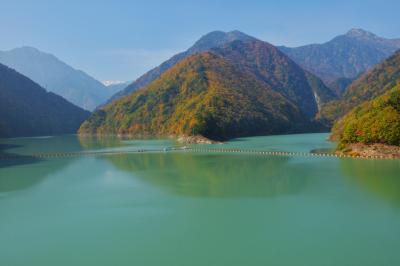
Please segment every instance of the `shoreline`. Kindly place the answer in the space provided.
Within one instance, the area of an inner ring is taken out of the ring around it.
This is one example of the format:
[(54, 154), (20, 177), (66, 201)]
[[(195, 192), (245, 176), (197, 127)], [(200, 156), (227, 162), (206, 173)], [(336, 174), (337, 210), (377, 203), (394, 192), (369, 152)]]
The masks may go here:
[[(311, 150), (309, 154), (313, 154), (317, 156), (329, 156), (341, 158), (349, 158), (372, 159), (400, 159), (400, 146), (396, 146), (376, 143), (374, 144), (352, 143), (346, 145), (344, 149), (339, 150), (335, 150), (328, 152), (322, 152), (318, 150)], [(169, 135), (165, 137), (176, 140), (180, 144), (223, 144), (226, 142), (212, 140), (200, 135), (193, 136), (185, 135)], [(119, 138), (130, 137), (134, 137), (145, 138), (151, 135), (139, 135), (119, 134), (115, 135), (109, 134), (78, 134), (78, 136), (84, 137), (89, 136), (93, 137), (94, 136), (100, 137), (105, 136), (113, 136)], [(160, 135), (156, 137), (162, 137)]]
[(212, 140), (200, 135), (192, 136), (187, 136), (183, 135), (181, 136), (177, 136), (176, 138), (177, 142), (184, 144), (224, 144), (224, 142), (220, 141), (216, 141)]
[(356, 143), (352, 143), (346, 145), (344, 149), (334, 152), (339, 155), (344, 155), (356, 157), (361, 158), (369, 158), (390, 159), (400, 159), (400, 147), (398, 146), (389, 145), (377, 143), (371, 144)]
[(126, 138), (130, 139), (131, 138), (139, 139), (158, 138), (164, 138), (176, 140), (178, 143), (183, 144), (223, 144), (226, 142), (213, 140), (200, 135), (191, 136), (189, 135), (162, 135), (140, 134), (93, 134), (83, 133), (79, 133), (76, 135), (80, 138), (91, 137), (96, 137), (100, 138), (105, 137), (113, 137), (122, 139)]

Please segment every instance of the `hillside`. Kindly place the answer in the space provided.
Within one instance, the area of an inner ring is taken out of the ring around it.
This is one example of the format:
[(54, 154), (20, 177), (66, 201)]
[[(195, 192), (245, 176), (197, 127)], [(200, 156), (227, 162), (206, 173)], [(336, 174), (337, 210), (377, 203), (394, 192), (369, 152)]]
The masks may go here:
[(34, 136), (75, 133), (81, 124), (90, 114), (90, 113), (70, 103), (60, 96), (45, 90), (28, 78), (5, 66), (0, 63), (0, 137), (7, 137)]
[(342, 77), (335, 80), (328, 84), (327, 85), (337, 96), (341, 96), (347, 89), (355, 79), (356, 78), (346, 78)]
[(398, 85), (393, 88), (382, 95), (370, 101), (368, 101), (356, 107), (335, 124), (332, 130), (332, 138), (339, 140), (339, 148), (344, 148), (349, 144), (353, 143), (372, 144), (376, 143), (400, 146), (400, 79)]
[(219, 55), (228, 61), (240, 70), (250, 73), (257, 79), (262, 82), (268, 87), (280, 93), (297, 105), (309, 118), (313, 118), (319, 110), (321, 105), (336, 98), (336, 95), (328, 88), (324, 84), (321, 80), (309, 72), (305, 71), (294, 62), (272, 45), (266, 42), (260, 41), (237, 31), (227, 33), (221, 32), (213, 32), (204, 36), (185, 52), (177, 55), (147, 73), (116, 95), (117, 98), (123, 95), (126, 95), (147, 84), (157, 78), (164, 72), (181, 60), (192, 54), (204, 51), (212, 51), (212, 53)]
[(239, 40), (246, 41), (254, 40), (256, 39), (243, 33), (238, 31), (222, 32), (224, 31), (213, 31), (203, 36), (191, 47), (187, 50), (181, 53), (175, 55), (157, 67), (149, 71), (137, 79), (124, 89), (121, 91), (113, 95), (106, 103), (110, 103), (114, 100), (130, 94), (138, 89), (147, 85), (153, 81), (158, 78), (166, 71), (180, 61), (194, 54), (207, 51), (214, 47), (218, 47), (235, 40)]
[(351, 84), (339, 100), (331, 102), (325, 105), (317, 116), (318, 120), (327, 125), (332, 125), (334, 121), (341, 117), (355, 107), (366, 101), (369, 101), (391, 89), (396, 85), (396, 83), (400, 78), (400, 50), (373, 69), (362, 76)]
[(382, 38), (361, 29), (353, 29), (343, 35), (341, 35), (323, 44), (312, 44), (294, 48), (284, 47), (280, 47), (281, 50), (296, 62), (306, 69), (320, 77), (328, 84), (339, 78), (354, 78), (382, 61), (393, 54), (396, 50), (400, 49), (400, 39), (388, 39)]
[(29, 47), (23, 47), (7, 51), (0, 51), (0, 63), (12, 68), (31, 79), (47, 90), (55, 93), (63, 97), (76, 105), (88, 110), (92, 110), (111, 96), (113, 90), (108, 90), (103, 84), (82, 71), (73, 68), (52, 55), (40, 51), (35, 48)]
[(237, 40), (226, 44), (222, 47), (210, 49), (212, 52), (219, 55), (235, 66), (238, 70), (253, 74), (253, 76), (268, 87), (281, 94), (299, 107), (302, 112), (312, 119), (318, 111), (321, 105), (336, 98), (335, 94), (328, 88), (324, 84), (321, 80), (312, 74), (304, 70), (275, 47), (269, 43), (257, 40), (247, 41), (245, 42)]
[(243, 136), (272, 134), (296, 132), (304, 130), (309, 124), (300, 110), (293, 104), (258, 80), (251, 74), (241, 71), (218, 55), (209, 52), (205, 52), (190, 57), (180, 62), (146, 87), (118, 100), (95, 112), (81, 127), (79, 131), (80, 134), (121, 134), (144, 135), (200, 135), (215, 140), (223, 140)]

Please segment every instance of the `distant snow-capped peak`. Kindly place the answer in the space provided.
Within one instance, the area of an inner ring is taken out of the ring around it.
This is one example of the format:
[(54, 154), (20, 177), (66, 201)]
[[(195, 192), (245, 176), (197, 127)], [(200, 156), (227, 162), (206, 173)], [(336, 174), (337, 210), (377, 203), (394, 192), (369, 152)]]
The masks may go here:
[(125, 81), (113, 80), (105, 80), (107, 81), (102, 81), (102, 82), (105, 86), (116, 85), (125, 83)]

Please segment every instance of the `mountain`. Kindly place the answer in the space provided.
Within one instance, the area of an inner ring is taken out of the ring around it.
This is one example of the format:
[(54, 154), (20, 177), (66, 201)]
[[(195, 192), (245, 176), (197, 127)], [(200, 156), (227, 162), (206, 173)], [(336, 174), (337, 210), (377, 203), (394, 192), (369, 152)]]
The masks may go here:
[(159, 79), (152, 82), (147, 86), (106, 106), (96, 112), (80, 127), (79, 134), (118, 134), (179, 136), (184, 135), (200, 135), (213, 140), (223, 140), (236, 137), (246, 136), (297, 132), (303, 130), (309, 126), (308, 120), (296, 106), (280, 94), (271, 89), (251, 73), (242, 71), (222, 57), (211, 52), (204, 52), (186, 58), (161, 75)]
[(0, 63), (10, 67), (33, 80), (47, 90), (55, 93), (63, 97), (69, 101), (87, 110), (92, 110), (111, 96), (112, 92), (106, 88), (103, 84), (82, 71), (73, 68), (52, 55), (40, 51), (35, 48), (29, 47), (23, 47), (7, 51), (0, 51)]
[(363, 75), (349, 86), (346, 91), (339, 100), (333, 101), (325, 105), (317, 116), (318, 120), (327, 125), (332, 125), (334, 121), (343, 116), (353, 108), (365, 102), (373, 99), (376, 97), (381, 95), (395, 86), (397, 81), (400, 79), (400, 50), (393, 55), (371, 70)]
[(127, 81), (126, 82), (122, 81), (104, 81), (103, 83), (106, 87), (111, 95), (113, 95), (121, 91), (127, 87), (127, 86), (131, 84), (131, 82)]
[(376, 143), (400, 146), (400, 78), (397, 86), (396, 86), (382, 95), (377, 97), (358, 106), (351, 111), (335, 124), (332, 131), (332, 137), (340, 141), (339, 148), (345, 148), (347, 144), (354, 143), (372, 144)]
[(347, 78), (343, 77), (335, 80), (328, 84), (327, 85), (337, 96), (341, 96), (346, 90), (349, 86), (355, 79), (356, 78)]
[(271, 44), (256, 39), (238, 31), (226, 32), (216, 31), (205, 35), (201, 38), (190, 48), (186, 51), (175, 56), (145, 74), (112, 98), (109, 102), (122, 96), (127, 95), (156, 79), (167, 70), (183, 59), (191, 55), (202, 52), (208, 51), (221, 56), (242, 71), (246, 71), (252, 74), (267, 86), (275, 90), (291, 100), (294, 104), (298, 105), (305, 115), (311, 118), (317, 113), (321, 105), (337, 97), (330, 89), (325, 86), (321, 80), (310, 73), (305, 71)]
[(238, 70), (250, 73), (267, 87), (279, 93), (296, 105), (311, 120), (318, 111), (321, 105), (326, 103), (336, 98), (335, 94), (328, 88), (324, 84), (321, 80), (312, 74), (304, 70), (275, 47), (269, 43), (257, 40), (245, 41), (237, 40), (226, 44), (218, 48), (212, 48), (210, 51), (222, 57), (237, 68)]
[(47, 91), (31, 80), (12, 69), (0, 64), (0, 137), (7, 137), (36, 136), (75, 133), (83, 121), (89, 117), (90, 113), (72, 104), (60, 96)]
[(202, 52), (210, 50), (211, 48), (218, 47), (235, 40), (239, 40), (246, 41), (254, 40), (256, 39), (243, 33), (239, 31), (232, 31), (228, 32), (218, 31), (213, 31), (203, 36), (191, 47), (187, 50), (181, 53), (175, 55), (157, 67), (147, 72), (121, 91), (113, 95), (105, 104), (112, 102), (114, 100), (127, 95), (147, 85), (159, 77), (166, 71), (180, 61), (186, 58), (191, 55)]
[(400, 39), (387, 39), (377, 36), (372, 33), (359, 29), (353, 29), (343, 35), (340, 35), (325, 43), (321, 44), (312, 44), (294, 48), (282, 47), (278, 47), (287, 55), (300, 65), (324, 80), (328, 84), (339, 78), (354, 78), (363, 72), (369, 69), (382, 61), (391, 55), (400, 48)]

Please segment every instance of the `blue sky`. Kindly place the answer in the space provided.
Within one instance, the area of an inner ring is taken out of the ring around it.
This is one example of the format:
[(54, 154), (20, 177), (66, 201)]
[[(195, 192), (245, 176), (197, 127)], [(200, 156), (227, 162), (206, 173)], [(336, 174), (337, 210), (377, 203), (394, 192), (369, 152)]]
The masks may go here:
[(189, 1), (139, 1), (41, 0), (0, 0), (0, 50), (6, 50), (21, 46), (32, 46), (53, 54), (74, 67), (81, 69), (100, 80), (132, 80), (176, 53), (187, 49), (202, 35), (214, 30), (222, 30), (227, 31), (236, 29), (277, 45), (296, 46), (311, 43), (324, 42), (355, 27), (365, 29), (384, 37), (393, 38), (400, 38), (400, 1), (383, 0), (345, 1), (282, 0), (278, 1), (235, 1), (209, 0)]

